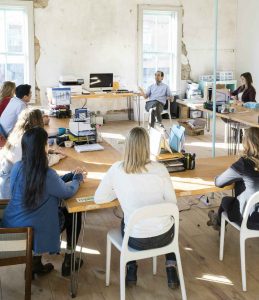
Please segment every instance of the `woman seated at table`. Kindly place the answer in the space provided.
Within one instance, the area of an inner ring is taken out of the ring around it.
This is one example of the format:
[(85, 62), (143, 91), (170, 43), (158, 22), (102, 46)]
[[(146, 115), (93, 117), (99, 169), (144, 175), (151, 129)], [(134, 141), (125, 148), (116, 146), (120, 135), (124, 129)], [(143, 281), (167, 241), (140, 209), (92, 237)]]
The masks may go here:
[[(55, 267), (50, 263), (43, 265), (41, 259), (42, 253), (58, 253), (60, 250), (60, 233), (62, 229), (66, 228), (67, 234), (67, 252), (62, 267), (62, 276), (70, 275), (71, 259), (71, 244), (72, 228), (71, 217), (67, 218), (68, 213), (63, 215), (59, 209), (60, 200), (72, 197), (76, 193), (83, 178), (81, 170), (78, 170), (71, 174), (71, 182), (65, 183), (54, 170), (48, 167), (48, 160), (47, 156), (48, 144), (48, 134), (42, 127), (35, 127), (26, 131), (22, 138), (22, 160), (16, 163), (13, 167), (11, 173), (10, 183), (12, 195), (9, 203), (4, 212), (3, 223), (3, 227), (25, 227), (29, 226), (33, 228), (33, 249), (34, 253), (32, 270), (33, 274), (47, 274)], [(76, 268), (82, 265), (82, 261), (76, 261)]]
[[(216, 214), (212, 209), (208, 214), (209, 217), (208, 226), (213, 226), (214, 230), (219, 230), (221, 222), (221, 216), (222, 212), (226, 211), (230, 221), (235, 222), (240, 225), (242, 221), (242, 216), (247, 202), (251, 195), (258, 191), (259, 191), (259, 128), (252, 127), (245, 130), (245, 135), (243, 139), (243, 156), (228, 169), (219, 176), (215, 178), (215, 186), (222, 187), (235, 183), (235, 196), (233, 197), (227, 196), (223, 197), (218, 211)], [(251, 229), (259, 229), (259, 214), (258, 210), (255, 210), (248, 219), (247, 227)]]
[[(10, 198), (10, 175), (13, 164), (22, 159), (22, 153), (21, 140), (24, 132), (36, 126), (44, 127), (42, 114), (39, 109), (26, 109), (21, 112), (14, 128), (10, 134), (6, 143), (4, 147), (0, 151), (0, 200), (3, 199)], [(59, 151), (55, 151), (49, 150), (48, 161), (49, 167), (59, 162), (59, 160), (65, 157), (63, 153)]]
[(0, 91), (0, 117), (8, 104), (11, 98), (14, 97), (15, 93), (16, 86), (14, 82), (10, 81), (4, 81), (2, 85)]
[(246, 72), (242, 74), (241, 74), (240, 78), (241, 84), (233, 93), (232, 91), (232, 95), (236, 100), (241, 101), (244, 103), (247, 102), (255, 102), (256, 95), (256, 91), (252, 84), (253, 83), (252, 76), (250, 72)]
[[(110, 168), (101, 182), (95, 194), (95, 203), (102, 203), (108, 202), (118, 198), (122, 209), (124, 213), (124, 219), (122, 219), (121, 226), (122, 235), (124, 235), (124, 229), (127, 225), (130, 215), (136, 210), (144, 206), (166, 202), (177, 203), (175, 194), (169, 174), (165, 166), (157, 162), (150, 162), (150, 152), (149, 137), (145, 129), (137, 127), (131, 130), (126, 140), (124, 157), (123, 161), (117, 162)], [(162, 247), (168, 244), (172, 241), (174, 233), (174, 221), (171, 217), (167, 216), (141, 222), (134, 226), (129, 242), (129, 246), (138, 250), (143, 250)], [(176, 267), (176, 258), (174, 253), (170, 253), (166, 255), (166, 269), (169, 288), (178, 288), (179, 282)], [(127, 285), (135, 285), (137, 281), (137, 265), (135, 260), (127, 264), (127, 270), (126, 281)]]

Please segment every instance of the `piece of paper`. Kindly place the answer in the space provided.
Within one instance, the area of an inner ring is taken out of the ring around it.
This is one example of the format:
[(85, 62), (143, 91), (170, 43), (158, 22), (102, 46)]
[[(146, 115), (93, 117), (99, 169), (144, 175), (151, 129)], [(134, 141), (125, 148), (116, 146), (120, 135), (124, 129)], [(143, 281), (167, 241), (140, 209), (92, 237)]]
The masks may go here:
[(99, 144), (85, 144), (83, 145), (77, 145), (74, 147), (77, 152), (95, 151), (103, 150), (105, 148)]

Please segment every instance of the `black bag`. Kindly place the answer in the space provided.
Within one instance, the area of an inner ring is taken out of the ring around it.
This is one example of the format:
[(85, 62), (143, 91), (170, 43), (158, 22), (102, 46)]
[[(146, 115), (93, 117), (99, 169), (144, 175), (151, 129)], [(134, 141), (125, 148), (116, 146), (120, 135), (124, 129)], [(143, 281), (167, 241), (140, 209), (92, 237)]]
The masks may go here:
[(183, 160), (184, 164), (184, 168), (187, 170), (191, 170), (195, 168), (195, 161), (196, 155), (195, 153), (191, 154), (193, 153), (184, 153), (184, 157)]

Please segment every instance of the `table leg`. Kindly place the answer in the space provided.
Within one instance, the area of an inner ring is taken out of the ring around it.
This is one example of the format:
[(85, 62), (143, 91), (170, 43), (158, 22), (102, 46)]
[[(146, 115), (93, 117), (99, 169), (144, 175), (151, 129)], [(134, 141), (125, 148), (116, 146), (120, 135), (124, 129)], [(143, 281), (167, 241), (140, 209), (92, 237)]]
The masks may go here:
[[(76, 270), (76, 243), (77, 223), (77, 213), (73, 213), (72, 228), (72, 240), (71, 259), (71, 267), (70, 286), (70, 293), (72, 298), (75, 298), (77, 294), (78, 286), (78, 282), (80, 267), (78, 267), (77, 273)], [(80, 265), (82, 254), (82, 247), (84, 240), (85, 229), (85, 225), (86, 213), (82, 213), (83, 222), (82, 223), (82, 227), (81, 238), (79, 254), (79, 263)]]
[(131, 120), (131, 99), (132, 97), (131, 96), (127, 96), (127, 100), (128, 114), (128, 119)]

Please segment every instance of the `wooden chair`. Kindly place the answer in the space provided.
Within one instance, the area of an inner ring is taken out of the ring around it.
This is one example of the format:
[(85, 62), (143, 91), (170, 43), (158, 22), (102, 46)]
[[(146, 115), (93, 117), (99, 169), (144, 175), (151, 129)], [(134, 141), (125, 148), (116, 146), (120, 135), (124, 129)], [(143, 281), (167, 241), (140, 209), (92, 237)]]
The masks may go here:
[(31, 291), (32, 269), (32, 228), (28, 227), (20, 228), (0, 228), (0, 267), (3, 266), (21, 264), (26, 264), (25, 275), (25, 300), (31, 300)]

